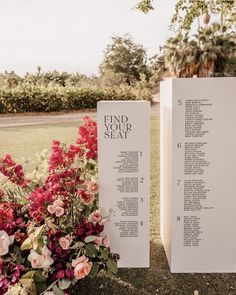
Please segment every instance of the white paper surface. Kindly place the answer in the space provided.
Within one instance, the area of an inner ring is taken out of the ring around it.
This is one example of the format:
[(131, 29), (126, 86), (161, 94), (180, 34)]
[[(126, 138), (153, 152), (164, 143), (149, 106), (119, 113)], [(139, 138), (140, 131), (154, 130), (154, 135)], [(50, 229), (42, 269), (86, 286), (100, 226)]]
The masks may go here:
[(149, 267), (149, 217), (150, 177), (150, 103), (143, 101), (117, 101), (113, 102), (107, 101), (98, 103), (97, 111), (98, 129), (98, 157), (99, 179), (99, 202), (101, 208), (106, 208), (106, 212), (112, 209), (110, 220), (105, 227), (105, 232), (110, 236), (112, 251), (119, 253), (121, 258), (118, 264), (119, 267)]
[[(171, 145), (167, 147), (162, 146), (162, 177), (161, 186), (162, 236), (172, 272), (236, 272), (236, 195), (235, 191), (236, 175), (236, 78), (199, 78), (197, 79), (173, 79), (162, 83), (161, 107), (162, 111), (161, 142), (167, 142)], [(168, 159), (172, 159), (171, 164), (168, 166)], [(171, 126), (166, 122), (172, 122)]]

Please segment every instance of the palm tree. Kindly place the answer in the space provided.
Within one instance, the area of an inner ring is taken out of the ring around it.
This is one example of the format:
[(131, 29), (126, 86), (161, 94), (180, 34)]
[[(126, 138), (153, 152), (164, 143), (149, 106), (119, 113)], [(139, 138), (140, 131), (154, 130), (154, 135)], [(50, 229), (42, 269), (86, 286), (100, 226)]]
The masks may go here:
[(228, 75), (228, 68), (231, 59), (235, 53), (236, 45), (232, 35), (229, 33), (222, 34), (221, 29), (221, 25), (217, 23), (213, 23), (210, 27), (200, 29), (196, 37), (199, 41), (200, 51), (200, 61), (199, 76), (207, 77), (210, 76), (224, 76)]
[(199, 51), (198, 49), (197, 42), (193, 40), (189, 41), (188, 35), (184, 36), (180, 34), (178, 36), (170, 38), (167, 42), (165, 48), (164, 55), (165, 53), (165, 61), (166, 65), (169, 69), (170, 73), (177, 77), (191, 77), (197, 74), (198, 68), (199, 67), (198, 62)]

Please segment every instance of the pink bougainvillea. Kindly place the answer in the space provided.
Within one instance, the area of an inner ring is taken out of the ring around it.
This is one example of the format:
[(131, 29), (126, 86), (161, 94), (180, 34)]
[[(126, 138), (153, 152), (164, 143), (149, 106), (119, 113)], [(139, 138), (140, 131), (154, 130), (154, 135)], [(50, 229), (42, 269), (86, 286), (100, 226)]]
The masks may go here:
[[(69, 290), (77, 281), (85, 278), (91, 273), (95, 275), (103, 270), (109, 273), (116, 272), (115, 267), (119, 256), (110, 252), (110, 245), (108, 237), (103, 233), (105, 220), (98, 207), (98, 196), (99, 186), (97, 180), (97, 123), (85, 116), (83, 125), (79, 127), (77, 139), (75, 143), (68, 146), (55, 139), (52, 143), (52, 151), (48, 161), (48, 174), (40, 185), (33, 180), (26, 178), (22, 165), (16, 163), (9, 154), (0, 160), (0, 172), (4, 181), (0, 182), (0, 295), (6, 293), (9, 287), (24, 288), (24, 279), (18, 284), (22, 276), (32, 275), (37, 272), (37, 277), (40, 272), (40, 292), (42, 292), (42, 284), (50, 292), (55, 284), (59, 289), (61, 279), (67, 279), (67, 291), (63, 285), (63, 292), (69, 295)], [(38, 278), (33, 281), (37, 291)], [(13, 185), (8, 186), (6, 181), (10, 181)]]

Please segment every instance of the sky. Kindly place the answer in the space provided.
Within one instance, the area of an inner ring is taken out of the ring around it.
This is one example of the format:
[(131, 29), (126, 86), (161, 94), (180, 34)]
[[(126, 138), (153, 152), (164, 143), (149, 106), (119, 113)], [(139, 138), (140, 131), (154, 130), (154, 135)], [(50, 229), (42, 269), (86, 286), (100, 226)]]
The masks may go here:
[(134, 8), (138, 0), (0, 0), (0, 72), (13, 70), (22, 75), (27, 72), (36, 72), (37, 66), (41, 66), (43, 71), (54, 70), (73, 72), (78, 72), (82, 74), (98, 74), (98, 68), (104, 57), (104, 51), (110, 42), (113, 35), (122, 35), (128, 33), (132, 35), (135, 42), (143, 45), (147, 50), (149, 58), (159, 51), (159, 46), (165, 42), (169, 35), (168, 27), (173, 13), (176, 0), (155, 0), (155, 10), (146, 15), (138, 11)]

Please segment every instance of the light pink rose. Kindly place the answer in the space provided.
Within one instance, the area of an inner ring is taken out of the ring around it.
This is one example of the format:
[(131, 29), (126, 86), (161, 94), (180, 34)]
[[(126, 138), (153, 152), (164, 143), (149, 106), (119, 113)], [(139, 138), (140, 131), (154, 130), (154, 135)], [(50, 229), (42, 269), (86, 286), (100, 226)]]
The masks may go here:
[(64, 213), (63, 203), (61, 200), (55, 200), (52, 205), (49, 205), (47, 209), (50, 214), (56, 214), (57, 217), (59, 217), (63, 215)]
[(99, 188), (98, 183), (93, 181), (86, 181), (87, 190), (94, 194), (98, 192)]
[(102, 237), (98, 237), (94, 240), (95, 246), (97, 249), (101, 246), (102, 242)]
[(45, 245), (42, 250), (42, 255), (38, 254), (35, 250), (31, 250), (30, 255), (29, 253), (28, 259), (31, 263), (31, 266), (34, 268), (49, 268), (49, 266), (53, 264), (54, 261), (53, 260), (51, 257), (51, 252)]
[(47, 209), (50, 214), (54, 214), (55, 212), (55, 207), (53, 205), (49, 205)]
[(14, 236), (9, 236), (4, 230), (0, 230), (0, 256), (6, 255), (9, 251), (9, 247), (13, 242), (14, 240)]
[(68, 236), (62, 237), (59, 239), (59, 243), (62, 249), (67, 250), (68, 250), (72, 241), (72, 237), (70, 235), (66, 235)]
[(55, 213), (56, 217), (61, 217), (64, 213), (64, 208), (60, 207), (56, 207), (55, 209)]
[(77, 280), (83, 279), (85, 277), (90, 273), (92, 266), (92, 264), (87, 257), (83, 256), (82, 256), (77, 259), (72, 261), (72, 267), (74, 267), (74, 275)]
[(102, 243), (106, 248), (110, 247), (110, 240), (108, 236), (106, 235), (103, 239)]
[(60, 200), (56, 200), (53, 202), (53, 206), (56, 208), (57, 207), (62, 207), (63, 206), (63, 202)]
[(102, 215), (100, 211), (101, 210), (97, 210), (92, 213), (91, 214), (89, 218), (93, 223), (97, 223), (102, 221)]

